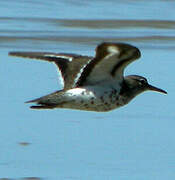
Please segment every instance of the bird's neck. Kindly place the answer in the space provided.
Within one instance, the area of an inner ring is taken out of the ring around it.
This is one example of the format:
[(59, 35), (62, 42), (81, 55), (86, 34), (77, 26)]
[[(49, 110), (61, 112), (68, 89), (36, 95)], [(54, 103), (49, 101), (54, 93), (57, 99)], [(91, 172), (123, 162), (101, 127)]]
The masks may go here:
[(131, 100), (132, 99), (141, 93), (142, 91), (137, 88), (136, 88), (132, 86), (125, 80), (123, 80), (122, 85), (120, 92), (120, 95), (127, 98)]

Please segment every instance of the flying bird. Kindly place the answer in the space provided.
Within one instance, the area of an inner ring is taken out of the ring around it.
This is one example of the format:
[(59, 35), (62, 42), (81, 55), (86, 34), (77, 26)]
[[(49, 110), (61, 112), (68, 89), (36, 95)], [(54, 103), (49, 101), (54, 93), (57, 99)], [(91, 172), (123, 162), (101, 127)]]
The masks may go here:
[(85, 56), (74, 54), (61, 53), (39, 52), (9, 52), (9, 55), (13, 56), (36, 59), (43, 60), (55, 63), (58, 69), (61, 73), (61, 77), (64, 85), (63, 89), (52, 93), (42, 97), (26, 102), (29, 103), (33, 103), (37, 104), (30, 107), (36, 109), (43, 109), (64, 108), (91, 111), (104, 112), (116, 109), (127, 104), (135, 97), (141, 93), (148, 90), (155, 91), (162, 93), (167, 94), (167, 92), (159, 88), (153, 86), (148, 83), (147, 79), (141, 76), (135, 75), (123, 76), (125, 67), (140, 57), (141, 53), (139, 49), (129, 44), (123, 43), (117, 43), (105, 42), (100, 44), (96, 48), (96, 52), (95, 57)]

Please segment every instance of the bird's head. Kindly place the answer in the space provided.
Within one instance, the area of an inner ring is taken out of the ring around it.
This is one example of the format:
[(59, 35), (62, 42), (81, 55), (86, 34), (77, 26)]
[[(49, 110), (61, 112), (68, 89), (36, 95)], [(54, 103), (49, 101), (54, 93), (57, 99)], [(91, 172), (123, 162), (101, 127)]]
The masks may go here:
[[(143, 92), (148, 90), (155, 91), (162, 93), (167, 94), (167, 92), (161, 89), (151, 85), (148, 83), (147, 79), (141, 76), (135, 75), (129, 75), (131, 76), (126, 76), (124, 79), (124, 84), (123, 93), (127, 95), (132, 97), (132, 96), (134, 97), (139, 94)], [(128, 90), (125, 90), (126, 89)]]

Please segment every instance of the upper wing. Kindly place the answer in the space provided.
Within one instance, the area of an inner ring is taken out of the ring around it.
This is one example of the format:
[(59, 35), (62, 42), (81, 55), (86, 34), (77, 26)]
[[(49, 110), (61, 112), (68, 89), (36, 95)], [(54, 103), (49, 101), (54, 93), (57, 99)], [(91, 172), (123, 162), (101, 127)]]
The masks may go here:
[(9, 55), (14, 56), (28, 58), (44, 60), (55, 63), (59, 69), (61, 73), (64, 84), (64, 89), (68, 89), (73, 87), (76, 85), (76, 81), (77, 81), (80, 75), (81, 69), (93, 58), (91, 57), (78, 55), (74, 54), (58, 53), (40, 52), (10, 52)]
[(123, 80), (123, 72), (125, 67), (132, 62), (140, 57), (141, 55), (140, 50), (135, 47), (128, 44), (120, 43), (103, 43), (96, 47), (96, 54), (95, 58), (90, 61), (86, 66), (81, 74), (81, 75), (76, 85), (81, 86), (85, 84), (94, 84), (105, 81), (109, 81), (112, 79), (111, 78), (117, 81), (117, 83), (121, 83)]

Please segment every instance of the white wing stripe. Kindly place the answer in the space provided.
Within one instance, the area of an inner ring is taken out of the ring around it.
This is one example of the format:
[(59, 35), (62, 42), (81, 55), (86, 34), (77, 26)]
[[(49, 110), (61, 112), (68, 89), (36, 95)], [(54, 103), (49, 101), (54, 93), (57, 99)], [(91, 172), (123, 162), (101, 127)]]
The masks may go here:
[(48, 54), (43, 55), (46, 57), (60, 58), (66, 59), (71, 62), (73, 59), (73, 57), (70, 57), (62, 55)]
[(79, 79), (81, 75), (84, 70), (85, 67), (90, 63), (92, 59), (91, 59), (82, 67), (74, 80), (74, 86), (75, 86)]

